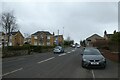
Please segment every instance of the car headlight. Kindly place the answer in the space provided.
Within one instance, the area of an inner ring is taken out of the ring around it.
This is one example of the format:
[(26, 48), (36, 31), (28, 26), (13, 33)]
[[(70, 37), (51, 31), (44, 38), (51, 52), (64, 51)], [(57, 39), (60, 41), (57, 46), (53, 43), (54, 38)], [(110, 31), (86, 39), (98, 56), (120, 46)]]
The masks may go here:
[(85, 59), (83, 59), (83, 61), (88, 61)]

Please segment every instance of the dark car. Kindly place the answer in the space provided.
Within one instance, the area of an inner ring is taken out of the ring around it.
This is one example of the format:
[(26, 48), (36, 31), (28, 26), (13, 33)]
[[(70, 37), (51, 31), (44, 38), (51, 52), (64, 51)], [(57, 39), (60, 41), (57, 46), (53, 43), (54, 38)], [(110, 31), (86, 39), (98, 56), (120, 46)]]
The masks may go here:
[(103, 55), (102, 55), (98, 49), (94, 48), (85, 48), (82, 58), (82, 67), (100, 67), (105, 68), (106, 66), (106, 60)]
[(57, 46), (55, 47), (53, 52), (56, 53), (64, 53), (64, 48), (60, 46)]

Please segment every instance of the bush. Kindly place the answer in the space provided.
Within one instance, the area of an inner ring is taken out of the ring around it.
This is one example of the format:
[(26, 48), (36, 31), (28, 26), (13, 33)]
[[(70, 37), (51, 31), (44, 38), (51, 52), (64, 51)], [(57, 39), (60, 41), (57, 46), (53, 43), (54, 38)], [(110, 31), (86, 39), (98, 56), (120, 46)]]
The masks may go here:
[(32, 50), (34, 52), (40, 52), (38, 53), (44, 52), (51, 51), (52, 48), (53, 50), (54, 46), (30, 46), (30, 50)]
[(10, 46), (3, 48), (6, 50), (12, 51), (12, 50), (16, 51), (14, 50), (24, 50), (28, 49), (29, 46), (28, 45), (26, 46)]
[(30, 45), (26, 44), (28, 45), (18, 46), (11, 46), (5, 47), (3, 50), (2, 48), (3, 52), (2, 50), (3, 54), (3, 57), (9, 57), (14, 56), (25, 55), (29, 54), (30, 56), (31, 52), (39, 52), (37, 53), (45, 52), (49, 52), (53, 50), (54, 46), (34, 46)]
[(108, 46), (103, 46), (102, 49), (110, 50)]

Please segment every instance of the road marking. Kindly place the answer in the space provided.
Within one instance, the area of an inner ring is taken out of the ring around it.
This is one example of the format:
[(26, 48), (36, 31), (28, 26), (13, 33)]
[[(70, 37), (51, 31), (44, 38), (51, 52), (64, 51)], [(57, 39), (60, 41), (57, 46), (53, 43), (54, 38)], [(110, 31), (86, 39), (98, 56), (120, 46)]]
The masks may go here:
[(76, 50), (71, 50), (74, 51)]
[(45, 60), (39, 62), (37, 63), (42, 63), (50, 60), (56, 57), (52, 57), (50, 58), (49, 58)]
[(95, 75), (93, 69), (92, 72), (93, 78), (95, 78)]
[(1, 76), (5, 76), (12, 73), (22, 70), (24, 68), (19, 68), (19, 69), (6, 73)]
[(72, 52), (68, 52), (66, 53), (70, 53)]
[(61, 54), (57, 56), (62, 56), (67, 54), (65, 53)]

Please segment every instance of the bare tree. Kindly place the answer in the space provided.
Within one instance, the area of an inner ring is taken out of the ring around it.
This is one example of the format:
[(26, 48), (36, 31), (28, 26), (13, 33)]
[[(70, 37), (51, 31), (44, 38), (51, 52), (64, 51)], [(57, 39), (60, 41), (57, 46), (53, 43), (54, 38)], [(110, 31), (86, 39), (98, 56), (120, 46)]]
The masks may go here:
[(67, 41), (70, 41), (71, 39), (69, 35), (67, 38)]
[(18, 28), (17, 24), (16, 23), (16, 18), (13, 13), (13, 11), (9, 12), (3, 12), (1, 18), (1, 22), (2, 28), (5, 33), (7, 37), (7, 47), (9, 44), (10, 40), (10, 36), (12, 32), (17, 30)]

